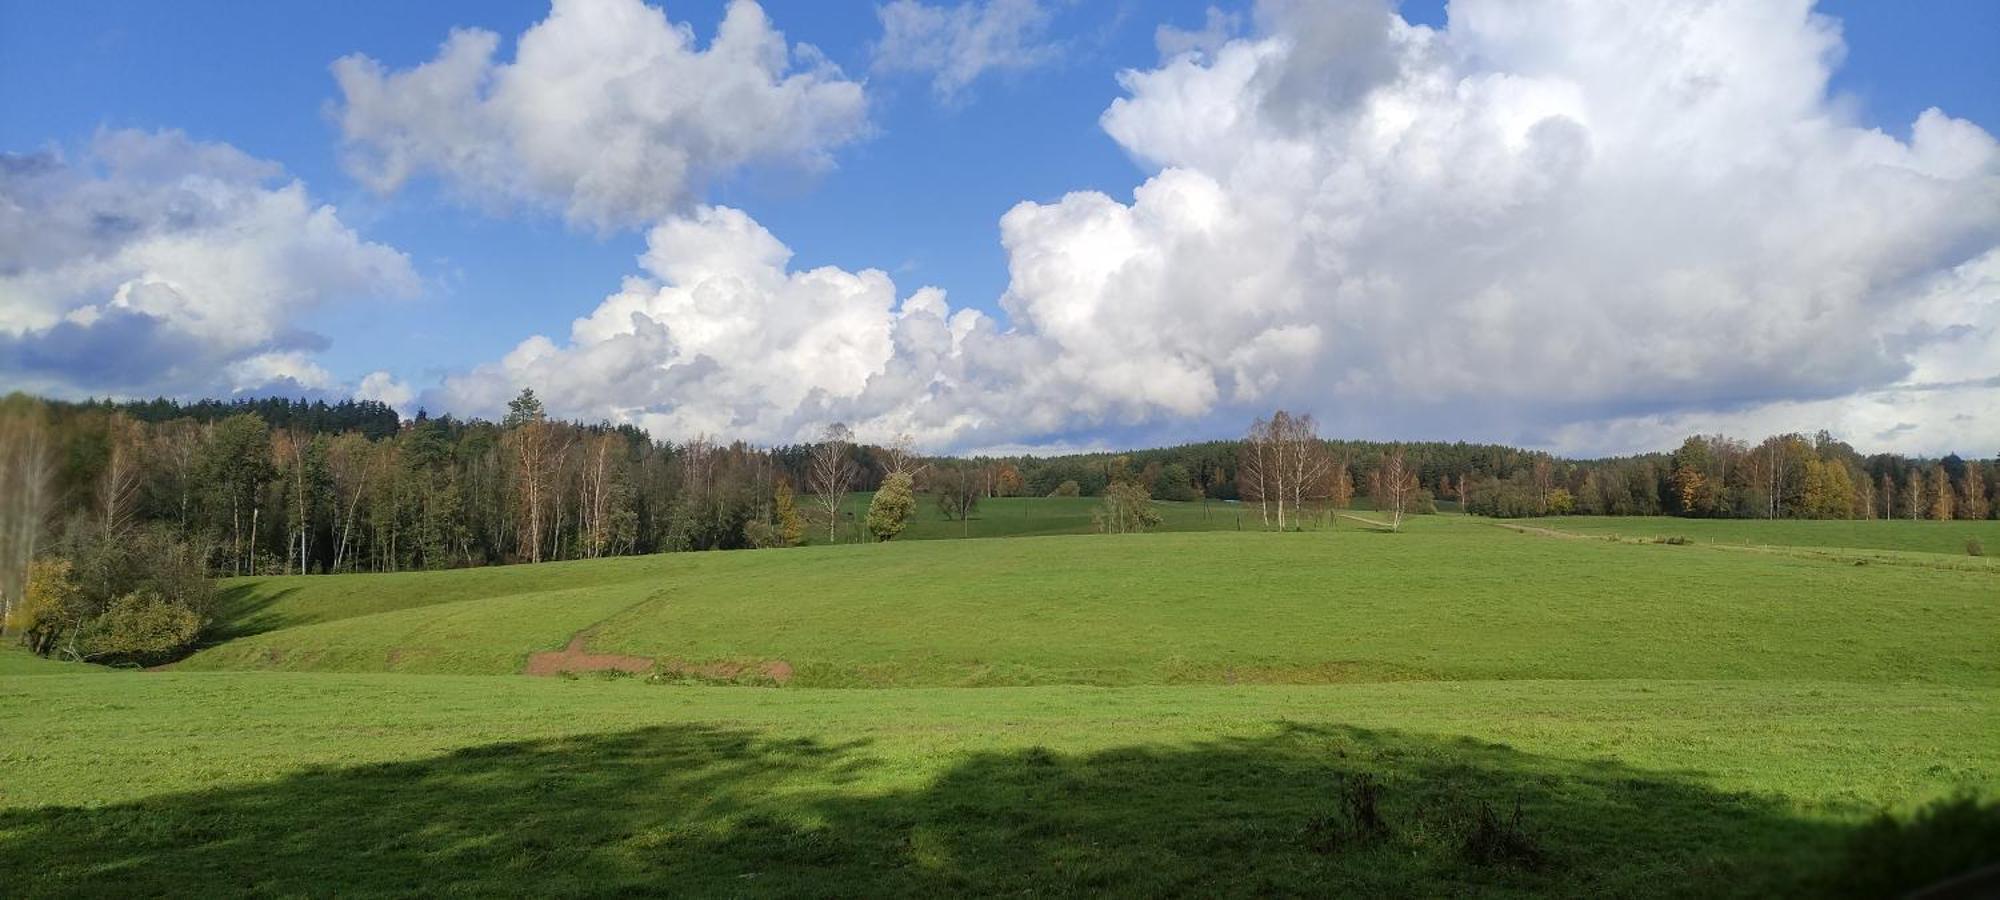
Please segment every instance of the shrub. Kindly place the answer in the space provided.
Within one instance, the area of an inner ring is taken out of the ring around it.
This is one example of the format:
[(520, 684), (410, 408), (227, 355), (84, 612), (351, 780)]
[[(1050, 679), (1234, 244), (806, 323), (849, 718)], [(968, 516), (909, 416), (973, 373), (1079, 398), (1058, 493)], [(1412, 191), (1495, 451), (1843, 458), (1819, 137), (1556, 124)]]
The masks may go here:
[(105, 612), (86, 625), (84, 636), (85, 655), (90, 658), (144, 664), (170, 659), (190, 647), (201, 632), (203, 621), (193, 610), (169, 600), (152, 590), (143, 590), (115, 598)]
[(1684, 536), (1675, 535), (1657, 539), (1655, 543), (1678, 546), (1690, 545), (1694, 543), (1692, 540)]
[(1969, 556), (1978, 557), (1984, 557), (1984, 546), (1978, 538), (1968, 538), (1965, 545), (1966, 552)]
[(20, 606), (15, 609), (10, 626), (20, 631), (31, 651), (41, 655), (50, 655), (59, 636), (79, 625), (88, 614), (83, 591), (74, 576), (73, 566), (68, 560), (57, 558), (38, 559), (30, 563), (25, 596)]
[(752, 520), (744, 525), (744, 537), (752, 548), (767, 548), (789, 546), (788, 542), (781, 537), (779, 529), (770, 522), (759, 520)]
[(1080, 497), (1081, 491), (1079, 483), (1074, 480), (1064, 480), (1048, 495), (1052, 497)]

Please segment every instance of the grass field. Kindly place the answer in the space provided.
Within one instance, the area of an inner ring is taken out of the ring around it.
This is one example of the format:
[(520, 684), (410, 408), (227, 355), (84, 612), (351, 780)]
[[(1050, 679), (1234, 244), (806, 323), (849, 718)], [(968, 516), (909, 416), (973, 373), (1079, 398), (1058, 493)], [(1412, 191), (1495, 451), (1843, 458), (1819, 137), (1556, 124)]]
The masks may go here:
[(1967, 540), (1978, 540), (1987, 552), (2000, 557), (2000, 520), (1966, 521), (1895, 520), (1879, 521), (1851, 520), (1784, 520), (1688, 519), (1665, 517), (1596, 517), (1579, 516), (1524, 520), (1531, 524), (1582, 534), (1639, 538), (1682, 536), (1696, 541), (1742, 545), (1776, 545), (1800, 547), (1869, 549), (1965, 555)]
[[(1092, 515), (1102, 504), (1098, 497), (1004, 497), (981, 500), (976, 510), (963, 522), (947, 518), (937, 507), (934, 495), (919, 495), (914, 515), (899, 540), (912, 540), (1088, 534), (1094, 531)], [(1260, 528), (1257, 507), (1224, 501), (1190, 502), (1152, 501), (1162, 520), (1157, 532), (1252, 530)], [(843, 503), (844, 517), (835, 532), (835, 543), (871, 542), (861, 529), (873, 492), (856, 492)], [(808, 541), (815, 543), (828, 542), (823, 515), (817, 528), (808, 528)], [(801, 498), (801, 504), (809, 504), (811, 498)]]
[[(1832, 538), (1773, 522), (1750, 543), (1816, 548), (1813, 556), (1741, 552), (1708, 533), (1689, 546), (1552, 538), (1453, 515), (1415, 519), (1401, 535), (1350, 525), (1300, 534), (1160, 534), (921, 542), (667, 556), (454, 572), (244, 580), (229, 585), (225, 640), (166, 672), (105, 672), (0, 653), (0, 864), (11, 894), (482, 894), (929, 895), (969, 893), (1747, 896), (1897, 893), (1993, 856), (2000, 827), (2000, 569), (1968, 569), (1899, 522)], [(580, 635), (589, 652), (644, 657), (691, 677), (519, 677), (530, 654), (560, 649)], [(1899, 565), (1865, 565), (1847, 546), (1898, 552)]]

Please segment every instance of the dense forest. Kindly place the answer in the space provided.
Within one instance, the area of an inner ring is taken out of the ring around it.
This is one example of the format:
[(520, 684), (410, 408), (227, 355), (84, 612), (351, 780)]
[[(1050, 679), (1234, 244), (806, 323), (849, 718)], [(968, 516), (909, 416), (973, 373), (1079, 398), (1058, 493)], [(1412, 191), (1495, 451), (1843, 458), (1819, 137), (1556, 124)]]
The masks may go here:
[[(15, 395), (6, 401), (15, 438), (2, 461), (37, 489), (11, 491), (16, 506), (35, 494), (44, 547), (140, 525), (161, 527), (196, 546), (216, 574), (405, 570), (683, 550), (739, 548), (784, 541), (772, 528), (778, 484), (800, 496), (814, 490), (809, 471), (817, 444), (762, 447), (700, 439), (665, 443), (632, 426), (559, 422), (547, 417), (530, 390), (501, 422), (419, 414), (406, 421), (383, 403), (269, 399), (228, 401), (50, 402)], [(1722, 436), (1693, 436), (1672, 453), (1576, 461), (1502, 445), (1428, 442), (1396, 444), (1399, 468), (1423, 505), (1435, 500), (1493, 517), (1580, 514), (1808, 518), (1983, 518), (1995, 516), (1993, 462), (1867, 455), (1824, 434), (1771, 436), (1754, 445)], [(1309, 419), (1280, 415), (1300, 450), (1296, 483), (1258, 483), (1257, 440), (1211, 441), (1130, 452), (924, 460), (911, 468), (920, 493), (941, 475), (971, 482), (983, 496), (1102, 495), (1112, 484), (1136, 484), (1158, 500), (1266, 500), (1279, 488), (1302, 507), (1373, 495), (1388, 444), (1319, 438)], [(909, 451), (840, 440), (850, 490), (873, 490)], [(33, 455), (19, 438), (29, 427), (39, 436)]]

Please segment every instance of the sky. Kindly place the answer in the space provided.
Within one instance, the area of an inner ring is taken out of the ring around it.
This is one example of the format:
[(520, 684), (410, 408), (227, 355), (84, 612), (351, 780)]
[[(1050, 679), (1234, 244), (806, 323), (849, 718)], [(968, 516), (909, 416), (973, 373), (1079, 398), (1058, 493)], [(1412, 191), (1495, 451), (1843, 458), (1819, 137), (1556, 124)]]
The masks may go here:
[(1229, 437), (1277, 407), (1314, 413), (1329, 437), (1500, 441), (1585, 456), (1659, 450), (1695, 432), (1831, 431), (1865, 451), (2000, 454), (2000, 61), (2000, 6), (1982, 0), (1869, 3), (1494, 0), (1195, 3), (1023, 0), (960, 3), (680, 2), (31, 3), (0, 1), (0, 387), (60, 396), (358, 396), (434, 413), (492, 416), (530, 385), (562, 417), (637, 423), (665, 440), (703, 434), (771, 443), (808, 439), (837, 420), (873, 441), (906, 434), (932, 450), (1104, 448)]

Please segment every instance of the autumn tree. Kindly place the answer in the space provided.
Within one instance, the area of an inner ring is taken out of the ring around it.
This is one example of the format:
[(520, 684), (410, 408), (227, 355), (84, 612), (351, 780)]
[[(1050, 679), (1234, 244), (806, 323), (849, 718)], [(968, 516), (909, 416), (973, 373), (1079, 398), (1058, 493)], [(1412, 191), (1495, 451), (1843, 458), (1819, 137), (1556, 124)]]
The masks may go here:
[(1344, 458), (1335, 464), (1329, 477), (1328, 499), (1331, 506), (1336, 509), (1345, 509), (1351, 507), (1354, 494), (1354, 488), (1349, 463)]
[(811, 449), (808, 468), (808, 487), (814, 494), (820, 509), (826, 516), (829, 542), (836, 541), (836, 528), (842, 507), (859, 470), (852, 458), (852, 432), (844, 423), (834, 423), (826, 428), (820, 441)]
[(1253, 423), (1238, 454), (1239, 492), (1243, 498), (1258, 500), (1265, 524), (1284, 530), (1301, 517), (1306, 500), (1324, 498), (1333, 466), (1332, 461), (1317, 433), (1317, 426), (1313, 416), (1278, 410), (1268, 420), (1260, 419)]
[(568, 435), (548, 420), (542, 404), (530, 387), (508, 403), (509, 410), (502, 424), (511, 443), (518, 499), (523, 511), (520, 543), (530, 562), (540, 562), (553, 547), (551, 521), (555, 514), (551, 508), (559, 500), (556, 483), (570, 446)]
[(1953, 518), (1955, 496), (1948, 473), (1942, 464), (1937, 464), (1932, 470), (1929, 511), (1929, 517), (1934, 520), (1949, 520)]
[(96, 484), (97, 524), (101, 532), (107, 535), (119, 534), (132, 522), (137, 493), (142, 482), (142, 471), (139, 461), (143, 437), (136, 423), (121, 413), (114, 413), (105, 422), (106, 458)]
[(981, 498), (982, 488), (977, 474), (968, 466), (960, 465), (947, 467), (936, 470), (931, 482), (938, 507), (948, 520), (955, 520), (961, 522), (961, 536), (967, 535), (969, 517), (976, 510)]
[(41, 404), (17, 394), (0, 399), (0, 634), (5, 634), (27, 596), (31, 563), (35, 558), (38, 540), (51, 503), (50, 481), (54, 463), (54, 447)]
[(795, 546), (804, 538), (805, 523), (796, 506), (793, 491), (788, 481), (781, 479), (776, 482), (773, 499), (773, 518), (776, 534), (784, 546)]
[[(1414, 503), (1419, 487), (1417, 475), (1407, 462), (1403, 448), (1398, 446), (1385, 453), (1371, 479), (1372, 494), (1378, 512), (1389, 516), (1391, 531), (1398, 531), (1406, 512)], [(1547, 495), (1542, 493), (1542, 510), (1546, 510)]]
[(1983, 520), (1989, 517), (1990, 504), (1988, 499), (1985, 474), (1980, 463), (1975, 462), (1967, 464), (1962, 481), (1960, 496), (1954, 510), (1960, 519)]

